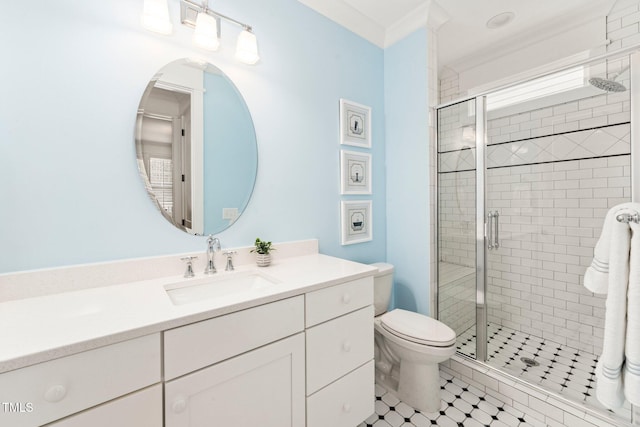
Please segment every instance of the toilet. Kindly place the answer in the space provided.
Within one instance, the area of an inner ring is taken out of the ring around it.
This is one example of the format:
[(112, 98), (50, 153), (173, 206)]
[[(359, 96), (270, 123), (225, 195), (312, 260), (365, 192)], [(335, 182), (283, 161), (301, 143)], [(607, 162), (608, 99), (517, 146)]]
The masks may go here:
[(375, 350), (376, 382), (393, 393), (402, 401), (416, 409), (425, 412), (435, 412), (440, 410), (439, 364), (450, 358), (456, 351), (456, 336), (454, 331), (442, 322), (424, 315), (400, 309), (387, 311), (392, 290), (394, 266), (386, 263), (374, 263), (379, 272), (374, 276), (375, 338)]

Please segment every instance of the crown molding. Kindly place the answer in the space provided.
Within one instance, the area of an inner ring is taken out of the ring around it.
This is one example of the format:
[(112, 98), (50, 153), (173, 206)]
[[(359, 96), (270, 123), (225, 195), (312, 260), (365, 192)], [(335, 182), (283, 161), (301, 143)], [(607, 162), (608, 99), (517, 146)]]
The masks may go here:
[(381, 48), (386, 48), (409, 35), (420, 28), (427, 27), (437, 30), (449, 17), (442, 7), (433, 0), (419, 6), (408, 13), (390, 26), (386, 28), (362, 13), (343, 0), (298, 0), (298, 1), (370, 42)]
[(410, 12), (386, 29), (385, 34), (385, 39), (384, 48), (388, 47), (412, 33), (418, 29), (427, 26), (431, 1), (418, 7)]
[(340, 0), (297, 0), (301, 3), (351, 31), (381, 48), (385, 48), (385, 29), (380, 25), (345, 2)]

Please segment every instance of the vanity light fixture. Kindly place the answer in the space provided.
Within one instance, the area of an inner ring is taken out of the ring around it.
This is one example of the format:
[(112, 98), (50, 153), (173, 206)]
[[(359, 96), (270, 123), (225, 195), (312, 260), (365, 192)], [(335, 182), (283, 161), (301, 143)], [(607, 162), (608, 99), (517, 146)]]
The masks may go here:
[(144, 0), (142, 20), (142, 25), (145, 29), (162, 34), (171, 34), (173, 29), (169, 16), (169, 13), (167, 0)]
[(239, 34), (237, 42), (236, 51), (235, 57), (240, 61), (245, 63), (251, 65), (255, 64), (259, 59), (257, 44), (257, 38), (251, 31), (250, 27), (244, 30)]
[(219, 41), (218, 34), (219, 30), (218, 21), (220, 20), (204, 12), (200, 12), (197, 16), (193, 39), (194, 44), (207, 50), (212, 51), (216, 51), (219, 47)]
[[(224, 20), (242, 28), (237, 41), (235, 58), (240, 61), (251, 65), (256, 63), (260, 58), (258, 53), (257, 40), (251, 26), (212, 10), (208, 6), (208, 0), (204, 0), (202, 4), (197, 4), (190, 0), (180, 0), (181, 10), (181, 23), (194, 29), (193, 43), (200, 47), (212, 51), (217, 50), (220, 44), (219, 39), (221, 35), (221, 21)], [(143, 25), (146, 29), (168, 35), (171, 31), (171, 24), (169, 20), (167, 0), (145, 0), (143, 18)], [(148, 11), (155, 11), (163, 9), (167, 14), (154, 14), (153, 16), (163, 17), (164, 26), (146, 24)], [(162, 31), (168, 24), (169, 32)]]

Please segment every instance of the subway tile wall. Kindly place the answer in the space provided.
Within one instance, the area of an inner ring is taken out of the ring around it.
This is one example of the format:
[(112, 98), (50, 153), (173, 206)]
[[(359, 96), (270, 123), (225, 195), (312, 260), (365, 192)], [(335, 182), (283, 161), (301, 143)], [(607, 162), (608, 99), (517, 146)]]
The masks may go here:
[(457, 336), (461, 336), (466, 332), (475, 335), (476, 312), (475, 291), (476, 286), (475, 279), (475, 268), (467, 267), (457, 264), (445, 262), (440, 262), (438, 268), (440, 288), (439, 289), (439, 320), (443, 322), (455, 331)]
[[(593, 95), (577, 100), (509, 116), (488, 120), (487, 127), (488, 144), (497, 144), (577, 131), (630, 122), (630, 97), (628, 91), (616, 93), (605, 93), (596, 89), (587, 88)], [(618, 65), (616, 69), (620, 69), (620, 64), (628, 63), (628, 61), (616, 61)], [(628, 85), (628, 81), (619, 80), (620, 82)]]
[(600, 234), (603, 221), (609, 208), (630, 200), (630, 155), (488, 169), (487, 174), (488, 188), (487, 207), (489, 211), (498, 211), (500, 226), (500, 248), (488, 251), (488, 321), (592, 353), (600, 354), (603, 334), (605, 298), (587, 291), (583, 284), (584, 272), (591, 262), (595, 244)]
[(610, 52), (640, 43), (640, 2), (631, 2), (617, 1), (607, 17), (607, 37), (612, 43), (606, 48)]

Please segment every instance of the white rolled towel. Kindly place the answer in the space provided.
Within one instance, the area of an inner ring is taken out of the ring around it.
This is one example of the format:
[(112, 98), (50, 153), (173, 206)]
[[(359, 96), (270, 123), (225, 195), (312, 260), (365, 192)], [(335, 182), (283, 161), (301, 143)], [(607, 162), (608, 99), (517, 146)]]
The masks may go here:
[[(622, 371), (625, 358), (625, 353), (627, 298), (627, 292), (629, 277), (629, 259), (631, 230), (629, 224), (618, 222), (614, 217), (609, 219), (609, 213), (605, 222), (610, 239), (608, 262), (608, 283), (604, 331), (603, 349), (597, 365), (596, 374), (597, 381), (596, 394), (599, 401), (608, 408), (618, 408), (622, 406), (625, 400)], [(628, 208), (614, 211), (622, 213), (629, 212)], [(603, 236), (606, 231), (603, 227)]]
[(617, 223), (616, 216), (623, 212), (631, 212), (635, 209), (640, 208), (640, 204), (634, 203), (624, 203), (611, 208), (606, 215), (600, 237), (594, 249), (594, 256), (591, 264), (587, 269), (584, 278), (584, 286), (590, 291), (599, 294), (606, 294), (609, 281), (609, 268), (611, 237), (611, 230), (613, 225)]
[(630, 403), (640, 407), (640, 224), (632, 223), (630, 225), (632, 236), (631, 240), (629, 281), (627, 295), (627, 322), (625, 352), (624, 391), (625, 396)]

